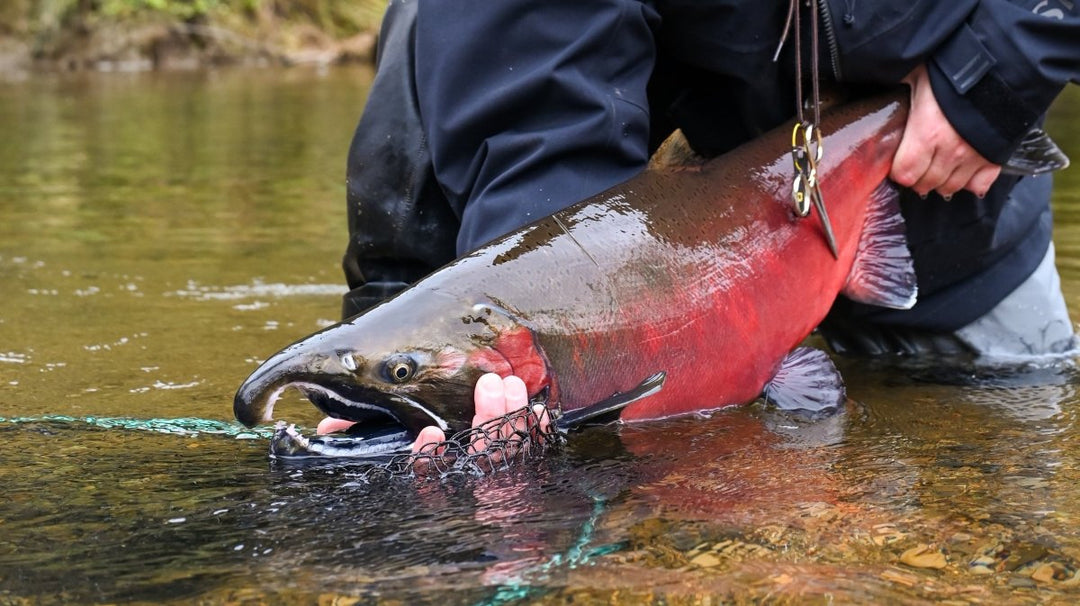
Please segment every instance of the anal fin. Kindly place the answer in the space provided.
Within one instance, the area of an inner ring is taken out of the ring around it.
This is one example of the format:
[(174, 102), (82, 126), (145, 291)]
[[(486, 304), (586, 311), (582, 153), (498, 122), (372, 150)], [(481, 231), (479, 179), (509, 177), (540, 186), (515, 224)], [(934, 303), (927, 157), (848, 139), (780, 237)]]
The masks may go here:
[(764, 386), (763, 398), (781, 410), (817, 413), (839, 409), (847, 399), (842, 377), (825, 351), (808, 347), (798, 347), (787, 355), (782, 361), (774, 377)]

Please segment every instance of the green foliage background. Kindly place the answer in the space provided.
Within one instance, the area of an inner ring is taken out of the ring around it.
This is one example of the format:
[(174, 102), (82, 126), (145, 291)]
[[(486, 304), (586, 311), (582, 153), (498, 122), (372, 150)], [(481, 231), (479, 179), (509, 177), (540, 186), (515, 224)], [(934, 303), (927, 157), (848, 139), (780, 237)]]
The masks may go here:
[(247, 23), (253, 26), (284, 22), (310, 24), (332, 37), (338, 38), (376, 30), (385, 9), (386, 0), (0, 0), (0, 33), (20, 37), (33, 37), (47, 34), (63, 27), (90, 25), (102, 22), (162, 20), (221, 22), (233, 24)]

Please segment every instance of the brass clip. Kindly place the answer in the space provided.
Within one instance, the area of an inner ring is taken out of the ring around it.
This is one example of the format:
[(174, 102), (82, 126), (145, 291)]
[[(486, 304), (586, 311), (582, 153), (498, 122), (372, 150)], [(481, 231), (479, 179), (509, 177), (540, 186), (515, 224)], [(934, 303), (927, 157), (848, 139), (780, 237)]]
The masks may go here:
[(838, 248), (821, 192), (817, 169), (819, 162), (823, 159), (824, 149), (821, 133), (811, 122), (795, 123), (792, 133), (792, 155), (795, 172), (793, 185), (794, 212), (801, 218), (809, 215), (811, 202), (818, 213), (823, 227), (825, 238), (834, 258), (838, 258)]

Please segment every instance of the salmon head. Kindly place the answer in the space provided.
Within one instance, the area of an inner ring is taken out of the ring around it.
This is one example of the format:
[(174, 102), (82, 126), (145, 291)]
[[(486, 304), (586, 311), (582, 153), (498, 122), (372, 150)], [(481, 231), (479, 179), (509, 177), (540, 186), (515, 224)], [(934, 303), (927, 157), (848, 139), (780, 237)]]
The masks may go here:
[(531, 398), (550, 396), (553, 386), (545, 358), (537, 346), (532, 331), (509, 312), (493, 302), (462, 300), (435, 289), (417, 287), (360, 315), (320, 331), (283, 349), (262, 363), (239, 388), (234, 399), (234, 415), (247, 427), (271, 420), (274, 404), (286, 388), (296, 388), (327, 416), (373, 426), (392, 423), (404, 428), (412, 439), (426, 426), (437, 426), (448, 435), (469, 427), (474, 413), (473, 392), (478, 377), (491, 371), (505, 377), (513, 373), (525, 380)]

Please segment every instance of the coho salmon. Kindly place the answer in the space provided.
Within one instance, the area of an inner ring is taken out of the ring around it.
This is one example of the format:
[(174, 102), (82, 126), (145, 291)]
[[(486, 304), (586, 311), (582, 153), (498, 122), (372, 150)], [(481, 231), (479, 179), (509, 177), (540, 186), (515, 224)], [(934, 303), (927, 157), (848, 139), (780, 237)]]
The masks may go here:
[(546, 403), (556, 418), (587, 410), (598, 402), (625, 421), (651, 419), (749, 402), (762, 395), (784, 408), (817, 411), (839, 406), (845, 398), (841, 379), (825, 352), (797, 347), (823, 319), (838, 295), (891, 308), (909, 308), (916, 300), (915, 277), (894, 189), (886, 179), (907, 118), (907, 94), (898, 93), (835, 107), (822, 114), (825, 153), (816, 170), (835, 238), (836, 256), (829, 248), (820, 214), (800, 217), (793, 212), (791, 127), (781, 127), (722, 156), (693, 167), (652, 168), (625, 183), (526, 226), (448, 264), (390, 300), (286, 347), (262, 363), (239, 388), (234, 399), (234, 416), (248, 426), (269, 420), (280, 391), (294, 385), (328, 416), (402, 431), (404, 445), (425, 426), (437, 426), (448, 434), (468, 427), (473, 415), (473, 387), (482, 373), (515, 374), (524, 380), (532, 400)]

